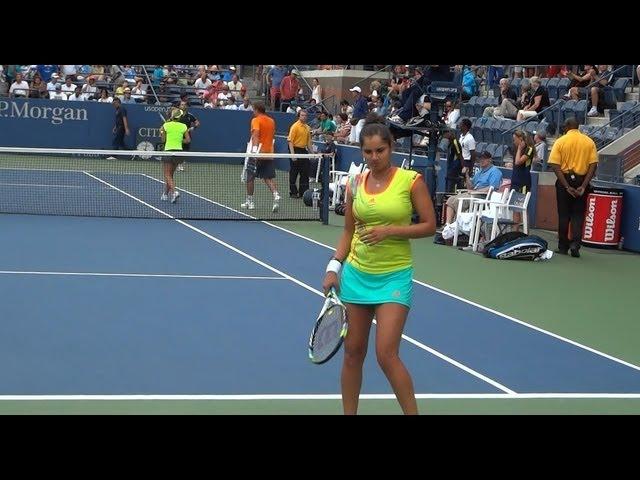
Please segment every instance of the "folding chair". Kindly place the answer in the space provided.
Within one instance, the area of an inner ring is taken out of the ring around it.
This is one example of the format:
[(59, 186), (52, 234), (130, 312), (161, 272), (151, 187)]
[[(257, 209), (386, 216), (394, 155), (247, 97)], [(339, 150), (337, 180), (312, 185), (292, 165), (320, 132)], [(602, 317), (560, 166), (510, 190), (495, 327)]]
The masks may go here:
[[(475, 235), (473, 241), (473, 251), (478, 251), (479, 235), (483, 224), (487, 224), (491, 223), (492, 227), (490, 236), (486, 241), (490, 241), (496, 238), (500, 234), (504, 233), (507, 227), (512, 228), (516, 226), (522, 225), (524, 234), (528, 234), (528, 216), (527, 209), (531, 194), (531, 191), (525, 194), (511, 190), (506, 201), (498, 202), (489, 202), (493, 208), (486, 210), (477, 216), (477, 224), (475, 228)], [(513, 212), (522, 212), (522, 222), (517, 222), (513, 220)]]
[[(463, 212), (463, 208), (467, 202), (469, 204), (468, 212), (474, 213), (474, 203), (479, 200), (482, 201), (487, 201), (490, 199), (494, 189), (491, 186), (487, 192), (475, 193), (477, 195), (484, 195), (484, 198), (480, 197), (466, 197), (458, 199), (457, 217)], [(453, 246), (457, 246), (459, 231), (459, 223), (458, 218), (455, 219), (454, 226)], [(472, 222), (469, 237), (471, 240), (474, 231), (475, 221)], [(474, 192), (466, 190), (461, 190), (456, 193), (468, 193), (474, 196)]]
[(347, 181), (349, 176), (362, 173), (365, 169), (366, 163), (357, 164), (352, 161), (348, 172), (333, 170), (330, 173), (330, 179), (329, 188), (331, 196), (331, 200), (330, 209), (334, 209), (335, 207), (340, 201), (343, 192), (346, 188)]

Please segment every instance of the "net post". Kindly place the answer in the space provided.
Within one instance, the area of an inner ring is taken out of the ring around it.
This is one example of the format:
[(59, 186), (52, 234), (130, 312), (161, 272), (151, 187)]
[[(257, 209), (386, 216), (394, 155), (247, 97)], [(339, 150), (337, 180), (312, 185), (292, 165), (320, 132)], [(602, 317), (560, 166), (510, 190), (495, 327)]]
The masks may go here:
[(323, 225), (328, 225), (329, 215), (329, 181), (330, 169), (331, 157), (326, 155), (321, 158), (322, 169), (321, 170), (322, 200), (321, 213), (321, 218)]

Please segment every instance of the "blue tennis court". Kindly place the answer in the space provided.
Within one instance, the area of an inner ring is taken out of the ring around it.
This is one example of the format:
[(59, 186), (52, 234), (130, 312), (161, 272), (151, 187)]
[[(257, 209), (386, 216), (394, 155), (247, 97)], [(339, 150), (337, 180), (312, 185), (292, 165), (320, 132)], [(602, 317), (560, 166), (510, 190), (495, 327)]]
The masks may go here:
[[(267, 223), (122, 219), (23, 215), (1, 215), (0, 288), (4, 295), (0, 343), (0, 394), (6, 398), (73, 395), (120, 396), (156, 395), (189, 396), (279, 395), (283, 398), (339, 394), (340, 356), (323, 366), (312, 365), (307, 359), (306, 344), (312, 322), (322, 302), (318, 289), (329, 253), (327, 247)], [(640, 368), (419, 283), (415, 284), (414, 301), (401, 354), (413, 376), (417, 394), (640, 394)], [(388, 395), (392, 393), (371, 352), (366, 361), (363, 393)]]

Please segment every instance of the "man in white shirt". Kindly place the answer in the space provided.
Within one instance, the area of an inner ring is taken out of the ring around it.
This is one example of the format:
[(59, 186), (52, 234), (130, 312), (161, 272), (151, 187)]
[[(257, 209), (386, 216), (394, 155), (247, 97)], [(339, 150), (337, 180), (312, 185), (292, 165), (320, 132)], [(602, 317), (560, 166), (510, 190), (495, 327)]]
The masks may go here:
[(66, 95), (68, 97), (74, 93), (75, 91), (76, 86), (72, 83), (72, 79), (71, 76), (67, 76), (66, 78), (65, 76), (65, 83), (62, 87), (62, 93)]
[(52, 100), (64, 100), (64, 101), (68, 100), (68, 99), (66, 94), (62, 93), (61, 88), (62, 90), (62, 86), (59, 82), (55, 87), (55, 92), (56, 93), (52, 92), (49, 93), (50, 97), (48, 97)]
[(95, 84), (95, 78), (91, 75), (87, 80), (87, 82), (82, 87), (82, 92), (86, 100), (93, 100), (98, 90)]
[(59, 76), (57, 73), (53, 73), (50, 80), (47, 84), (47, 90), (51, 96), (56, 90), (56, 86), (58, 85), (62, 86), (59, 82)]
[(20, 97), (27, 98), (29, 95), (29, 85), (23, 78), (22, 73), (16, 73), (15, 80), (10, 86), (9, 93), (10, 97)]
[(470, 131), (472, 124), (468, 118), (463, 118), (460, 124), (460, 128), (461, 134), (459, 140), (462, 148), (463, 166), (462, 173), (465, 174), (468, 170), (472, 169), (476, 159), (476, 143), (474, 138)]
[(238, 108), (236, 104), (235, 103), (235, 99), (233, 95), (232, 95), (228, 97), (226, 101), (226, 105), (224, 108), (227, 110), (238, 110)]
[(202, 71), (198, 79), (196, 79), (193, 86), (197, 89), (196, 92), (198, 95), (202, 96), (212, 84), (211, 80), (207, 76), (206, 72)]
[(236, 98), (240, 97), (242, 92), (243, 86), (243, 85), (239, 80), (239, 78), (237, 74), (232, 75), (232, 80), (227, 83), (227, 84), (232, 95)]
[(249, 98), (247, 97), (246, 96), (243, 100), (243, 104), (238, 107), (238, 110), (243, 111), (253, 111), (253, 106), (252, 106)]
[(76, 86), (74, 93), (68, 96), (68, 101), (84, 101), (85, 97), (82, 93), (82, 87), (78, 86)]

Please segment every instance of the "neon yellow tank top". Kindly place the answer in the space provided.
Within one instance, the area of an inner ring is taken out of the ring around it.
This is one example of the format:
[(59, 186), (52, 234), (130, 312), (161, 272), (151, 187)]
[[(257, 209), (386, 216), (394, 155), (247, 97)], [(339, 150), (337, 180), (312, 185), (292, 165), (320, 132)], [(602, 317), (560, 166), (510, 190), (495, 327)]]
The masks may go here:
[(411, 200), (411, 188), (420, 175), (414, 171), (397, 168), (386, 190), (377, 194), (370, 194), (365, 190), (366, 181), (369, 171), (351, 178), (348, 185), (353, 199), (353, 209), (355, 224), (355, 229), (347, 261), (356, 268), (365, 272), (375, 274), (384, 274), (404, 269), (412, 266), (411, 249), (409, 239), (396, 237), (389, 237), (377, 244), (369, 246), (360, 240), (360, 234), (364, 229), (384, 225), (392, 225), (403, 226), (410, 225), (413, 208)]
[(171, 121), (164, 123), (163, 127), (166, 133), (165, 150), (183, 150), (182, 146), (184, 134), (187, 129), (187, 127), (184, 123), (176, 121)]

